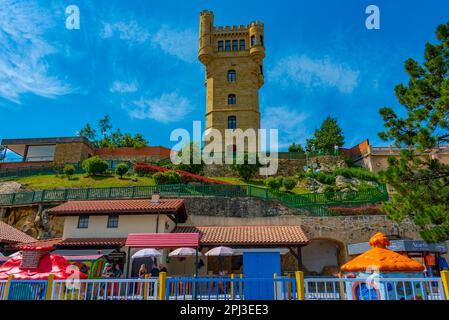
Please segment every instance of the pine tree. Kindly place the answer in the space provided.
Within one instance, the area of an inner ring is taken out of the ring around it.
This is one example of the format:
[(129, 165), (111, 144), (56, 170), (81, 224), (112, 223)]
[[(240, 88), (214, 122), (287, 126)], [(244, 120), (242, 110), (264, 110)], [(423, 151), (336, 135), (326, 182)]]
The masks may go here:
[(307, 139), (307, 150), (312, 151), (314, 146), (314, 150), (321, 151), (334, 151), (335, 146), (342, 147), (344, 144), (344, 137), (343, 132), (338, 123), (336, 119), (329, 116), (322, 122), (320, 128), (315, 130), (314, 137), (311, 139)]
[(391, 108), (386, 107), (381, 109), (380, 113), (384, 120), (386, 130), (378, 135), (385, 141), (392, 141), (398, 147), (404, 148), (398, 157), (389, 157), (389, 168), (381, 174), (385, 181), (395, 189), (391, 201), (383, 205), (383, 210), (395, 221), (399, 222), (408, 217), (420, 228), (423, 239), (429, 242), (436, 242), (449, 240), (449, 166), (440, 162), (434, 154), (438, 147), (449, 143), (449, 23), (438, 27), (436, 33), (438, 44), (427, 43), (425, 49), (424, 62), (420, 63), (410, 58), (405, 63), (405, 69), (410, 78), (408, 84), (399, 84), (395, 89), (396, 95), (400, 104), (405, 108), (405, 116), (401, 117)]

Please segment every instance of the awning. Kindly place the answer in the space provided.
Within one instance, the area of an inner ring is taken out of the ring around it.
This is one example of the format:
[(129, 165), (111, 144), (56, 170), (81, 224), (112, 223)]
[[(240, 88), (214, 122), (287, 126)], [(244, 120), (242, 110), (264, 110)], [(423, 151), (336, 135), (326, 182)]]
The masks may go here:
[(93, 261), (97, 260), (102, 257), (104, 256), (102, 255), (83, 255), (81, 256), (63, 256), (66, 260), (71, 261)]
[(199, 246), (199, 242), (200, 234), (198, 233), (148, 233), (146, 234), (129, 234), (125, 246), (133, 248), (173, 248), (186, 247), (195, 248)]

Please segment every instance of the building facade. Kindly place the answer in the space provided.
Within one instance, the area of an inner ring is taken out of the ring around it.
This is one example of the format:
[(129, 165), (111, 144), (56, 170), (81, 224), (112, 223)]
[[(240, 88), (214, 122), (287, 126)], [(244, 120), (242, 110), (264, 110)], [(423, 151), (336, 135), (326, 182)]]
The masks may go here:
[[(205, 65), (206, 71), (206, 129), (216, 129), (220, 131), (224, 140), (225, 129), (253, 129), (257, 131), (260, 127), (259, 90), (264, 83), (263, 60), (265, 56), (264, 39), (264, 25), (260, 22), (253, 22), (248, 25), (218, 27), (214, 27), (214, 16), (212, 12), (206, 10), (200, 13), (200, 30), (198, 59)], [(225, 144), (224, 148), (234, 148), (234, 146)]]

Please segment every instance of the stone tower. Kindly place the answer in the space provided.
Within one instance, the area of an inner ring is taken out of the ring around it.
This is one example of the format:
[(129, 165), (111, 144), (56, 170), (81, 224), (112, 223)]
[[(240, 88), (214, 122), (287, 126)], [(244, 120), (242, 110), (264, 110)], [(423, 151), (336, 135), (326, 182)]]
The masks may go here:
[[(257, 131), (260, 127), (259, 90), (264, 83), (263, 66), (263, 60), (265, 56), (264, 39), (264, 25), (260, 22), (253, 22), (246, 27), (242, 25), (238, 26), (214, 27), (214, 16), (212, 12), (206, 10), (200, 13), (199, 60), (206, 66), (206, 130), (211, 128), (218, 129), (224, 138), (224, 130), (238, 128), (245, 130), (251, 128)], [(235, 147), (231, 145), (223, 147), (227, 149)]]

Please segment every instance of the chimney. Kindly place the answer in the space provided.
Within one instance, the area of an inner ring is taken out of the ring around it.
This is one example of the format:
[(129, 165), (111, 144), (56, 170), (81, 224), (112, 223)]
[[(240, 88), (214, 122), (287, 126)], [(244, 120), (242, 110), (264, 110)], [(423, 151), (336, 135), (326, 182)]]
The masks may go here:
[(154, 192), (153, 192), (151, 200), (151, 203), (159, 203), (160, 201), (160, 193), (156, 191)]
[(37, 269), (39, 265), (39, 263), (42, 257), (51, 252), (54, 248), (53, 246), (38, 247), (32, 246), (21, 246), (20, 249), (22, 253), (22, 259), (20, 267), (20, 269)]

